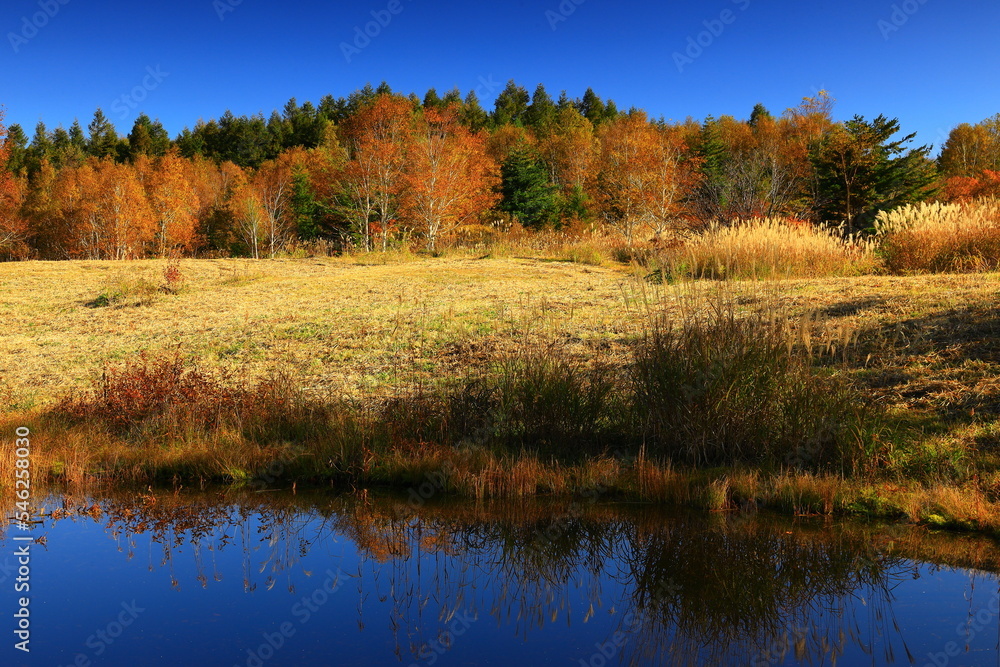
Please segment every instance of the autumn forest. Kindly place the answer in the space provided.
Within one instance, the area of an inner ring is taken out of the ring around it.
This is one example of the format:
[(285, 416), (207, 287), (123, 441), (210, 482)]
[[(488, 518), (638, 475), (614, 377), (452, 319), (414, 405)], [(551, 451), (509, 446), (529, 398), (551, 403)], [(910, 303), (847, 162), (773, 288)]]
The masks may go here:
[(281, 113), (248, 117), (225, 112), (218, 120), (201, 121), (172, 139), (160, 123), (140, 114), (127, 136), (121, 136), (99, 108), (85, 131), (78, 122), (51, 131), (40, 121), (30, 141), (20, 125), (9, 126), (0, 159), (0, 255), (6, 258), (105, 259), (175, 256), (274, 256), (300, 245), (317, 244), (331, 252), (386, 249), (404, 244), (429, 250), (516, 224), (528, 230), (584, 227), (618, 237), (624, 243), (672, 236), (713, 223), (777, 217), (862, 231), (870, 228), (878, 212), (929, 199), (961, 202), (1000, 190), (1000, 117), (954, 128), (937, 161), (892, 119), (857, 117), (842, 123), (833, 119), (834, 100), (822, 92), (777, 115), (758, 105), (745, 121), (728, 116), (678, 122), (652, 119), (636, 108), (624, 112), (589, 89), (582, 99), (552, 98), (541, 84), (531, 93), (511, 80), (488, 112), (473, 92), (402, 96), (383, 85), (363, 88), (346, 98), (325, 97), (316, 105), (289, 100)]

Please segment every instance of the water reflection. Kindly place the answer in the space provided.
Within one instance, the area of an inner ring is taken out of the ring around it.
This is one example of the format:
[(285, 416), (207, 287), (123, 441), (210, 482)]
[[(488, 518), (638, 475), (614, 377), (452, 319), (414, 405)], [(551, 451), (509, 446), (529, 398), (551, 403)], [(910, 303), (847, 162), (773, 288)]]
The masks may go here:
[[(509, 664), (525, 646), (549, 646), (551, 657), (567, 664), (754, 664), (923, 664), (940, 645), (912, 632), (897, 614), (901, 585), (935, 573), (934, 563), (988, 569), (1000, 562), (996, 545), (986, 540), (929, 535), (920, 531), (853, 524), (796, 523), (757, 515), (667, 512), (650, 506), (573, 503), (491, 503), (445, 502), (417, 507), (398, 497), (252, 494), (161, 494), (149, 493), (88, 498), (61, 495), (49, 500), (43, 513), (49, 551), (61, 549), (60, 540), (72, 527), (98, 523), (127, 561), (148, 561), (147, 569), (180, 594), (190, 587), (209, 591), (239, 577), (243, 599), (287, 591), (272, 626), (297, 615), (286, 602), (313, 600), (316, 611), (338, 587), (338, 610), (350, 609), (355, 646), (335, 659), (319, 645), (307, 656), (277, 653), (267, 664), (346, 664), (352, 655), (362, 664), (472, 664)], [(968, 580), (996, 596), (996, 579), (980, 572)], [(332, 581), (329, 593), (317, 584), (323, 578)], [(953, 623), (940, 636), (955, 639)], [(956, 601), (964, 602), (968, 591), (956, 590)], [(385, 633), (392, 642), (368, 641)], [(493, 647), (476, 654), (473, 643)]]

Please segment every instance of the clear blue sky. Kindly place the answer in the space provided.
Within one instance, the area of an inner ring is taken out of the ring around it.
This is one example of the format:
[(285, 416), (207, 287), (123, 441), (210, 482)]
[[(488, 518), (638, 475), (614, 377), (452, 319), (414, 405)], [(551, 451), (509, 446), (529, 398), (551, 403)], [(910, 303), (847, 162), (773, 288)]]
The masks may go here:
[[(625, 109), (634, 106), (673, 120), (728, 114), (745, 119), (757, 101), (777, 113), (824, 87), (837, 99), (836, 118), (883, 113), (900, 119), (904, 131), (917, 131), (920, 142), (938, 144), (959, 122), (976, 122), (1000, 112), (1000, 39), (1000, 5), (994, 0), (910, 0), (903, 2), (860, 0), (701, 0), (694, 2), (583, 0), (526, 0), (491, 3), (418, 0), (327, 2), (243, 0), (177, 0), (170, 2), (56, 0), (5, 0), (0, 55), (7, 76), (0, 95), (10, 123), (20, 123), (29, 135), (40, 118), (50, 129), (78, 118), (85, 127), (99, 105), (124, 134), (141, 111), (161, 120), (172, 136), (199, 118), (219, 117), (227, 108), (238, 114), (269, 113), (292, 97), (316, 102), (323, 94), (346, 95), (365, 84), (385, 81), (401, 92), (477, 88), (488, 109), (501, 86), (511, 77), (531, 91), (541, 81), (554, 98), (563, 90), (578, 98), (588, 86)], [(349, 63), (340, 44), (354, 42), (355, 29), (373, 20), (372, 11), (392, 19)], [(675, 55), (700, 38), (703, 46), (684, 55), (696, 56), (679, 68)], [(122, 99), (137, 87), (142, 103)], [(24, 26), (35, 14), (40, 28)]]

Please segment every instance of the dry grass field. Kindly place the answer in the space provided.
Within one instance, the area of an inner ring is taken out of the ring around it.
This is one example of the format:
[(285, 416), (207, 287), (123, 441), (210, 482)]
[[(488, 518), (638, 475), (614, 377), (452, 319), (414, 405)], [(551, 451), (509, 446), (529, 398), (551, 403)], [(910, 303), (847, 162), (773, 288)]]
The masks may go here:
[[(37, 262), (0, 264), (0, 310), (5, 324), (0, 332), (0, 374), (7, 403), (42, 405), (95, 379), (106, 364), (125, 364), (137, 354), (177, 351), (209, 368), (221, 367), (255, 378), (279, 367), (292, 371), (303, 389), (360, 395), (388, 391), (402, 383), (439, 381), (460, 376), (525, 343), (559, 346), (576, 357), (612, 359), (646, 328), (651, 313), (697, 309), (719, 292), (745, 310), (764, 309), (788, 319), (793, 329), (809, 331), (813, 338), (795, 337), (819, 351), (849, 341), (849, 367), (887, 402), (919, 408), (976, 407), (989, 411), (998, 354), (990, 337), (997, 332), (996, 305), (1000, 290), (1000, 275), (975, 274), (732, 282), (705, 281), (658, 286), (641, 279), (642, 271), (621, 265), (597, 266), (537, 259), (476, 259), (454, 258), (371, 264), (339, 259), (247, 260), (183, 260), (178, 264), (183, 283), (177, 294), (162, 292), (166, 261), (114, 262)], [(123, 291), (120, 303), (94, 307), (99, 295)]]
[[(207, 365), (232, 368), (254, 377), (278, 366), (293, 369), (303, 387), (332, 389), (353, 394), (392, 385), (413, 370), (431, 380), (455, 373), (522, 338), (567, 333), (580, 345), (598, 347), (633, 336), (641, 317), (622, 308), (628, 277), (615, 269), (545, 261), (447, 259), (388, 264), (364, 264), (332, 259), (253, 261), (231, 260), (183, 260), (178, 264), (184, 283), (178, 294), (152, 293), (143, 304), (143, 290), (134, 283), (162, 284), (166, 262), (45, 262), (0, 264), (0, 308), (6, 323), (0, 338), (0, 374), (8, 391), (44, 402), (93, 378), (105, 364), (125, 361), (137, 353), (176, 350)], [(124, 303), (94, 308), (94, 299), (125, 284)]]

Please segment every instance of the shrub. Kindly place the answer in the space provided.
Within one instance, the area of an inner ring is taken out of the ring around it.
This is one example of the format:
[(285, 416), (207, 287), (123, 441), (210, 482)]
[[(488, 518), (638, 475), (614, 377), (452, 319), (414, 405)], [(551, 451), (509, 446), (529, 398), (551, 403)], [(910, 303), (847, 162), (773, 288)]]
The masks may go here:
[(102, 285), (100, 294), (89, 304), (93, 307), (110, 307), (143, 306), (150, 305), (156, 301), (160, 294), (160, 286), (144, 276), (124, 271), (116, 271), (107, 278)]
[(192, 429), (205, 432), (226, 427), (237, 428), (248, 440), (265, 444), (282, 441), (299, 440), (315, 435), (322, 426), (326, 410), (301, 399), (288, 376), (275, 375), (251, 384), (236, 381), (226, 374), (212, 375), (187, 362), (180, 356), (142, 356), (120, 367), (108, 367), (89, 390), (66, 397), (56, 405), (55, 412), (73, 420), (101, 423), (120, 435), (135, 430), (159, 430), (167, 439)]
[(880, 253), (888, 270), (896, 273), (996, 271), (1000, 266), (1000, 203), (990, 198), (962, 204), (923, 203), (916, 205), (908, 205), (889, 212), (880, 213), (876, 221), (876, 236)]
[(164, 269), (164, 284), (162, 290), (167, 293), (172, 294), (177, 294), (184, 289), (186, 281), (180, 269), (179, 263), (175, 260), (170, 262)]

